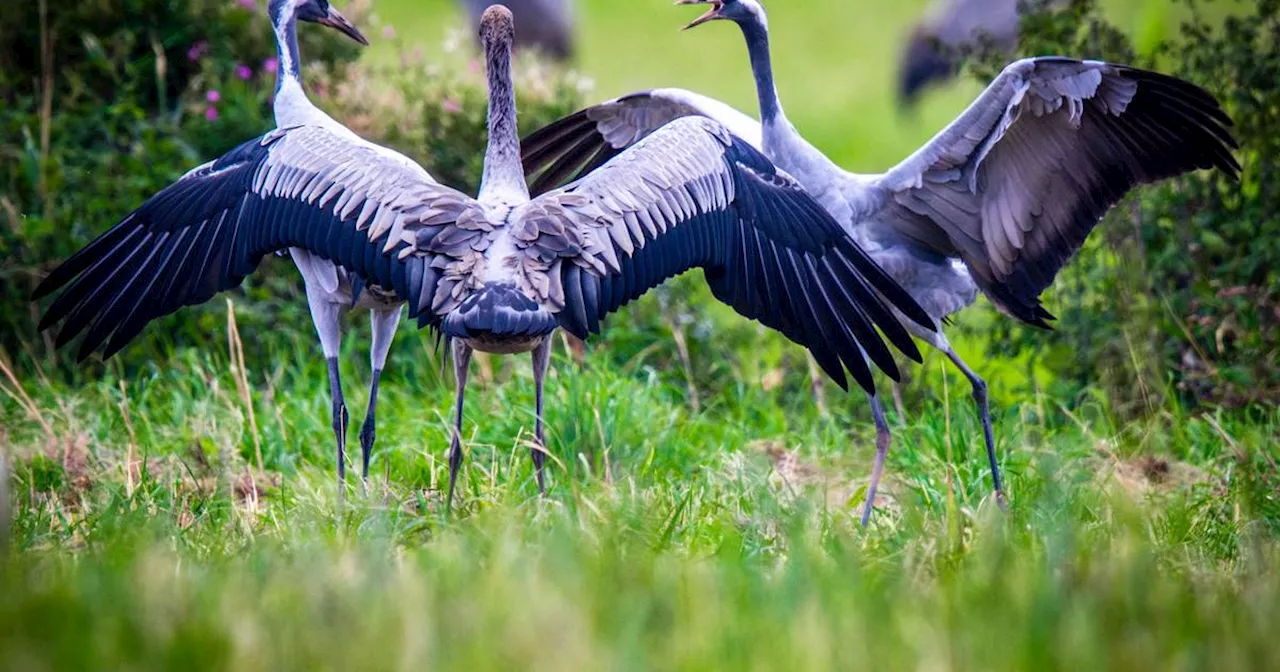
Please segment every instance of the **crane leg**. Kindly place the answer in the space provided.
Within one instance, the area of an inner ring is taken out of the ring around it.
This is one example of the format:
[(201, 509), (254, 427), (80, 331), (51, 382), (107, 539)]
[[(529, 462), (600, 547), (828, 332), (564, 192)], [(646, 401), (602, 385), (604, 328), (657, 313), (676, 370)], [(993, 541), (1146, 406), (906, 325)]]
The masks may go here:
[(549, 366), (552, 347), (552, 338), (548, 336), (532, 350), (532, 360), (535, 385), (535, 445), (530, 452), (534, 464), (537, 483), (540, 495), (545, 495), (544, 466), (546, 455), (543, 414), (544, 404), (544, 380)]
[(891, 433), (885, 417), (883, 408), (877, 395), (869, 394), (868, 399), (872, 411), (876, 429), (876, 455), (871, 478), (868, 488), (862, 516), (861, 523), (864, 527), (868, 524), (873, 508), (879, 482), (883, 473), (884, 465), (891, 439)]
[(972, 395), (976, 403), (983, 430), (986, 449), (993, 481), (993, 487), (998, 505), (1003, 509), (1007, 508), (999, 470), (995, 447), (994, 435), (991, 423), (989, 403), (986, 382), (971, 369), (967, 365), (952, 348), (948, 347), (944, 351), (948, 357), (962, 372), (970, 380), (972, 387)]
[(376, 436), (376, 405), (382, 368), (374, 368), (372, 372), (369, 395), (368, 409), (359, 436), (362, 454), (362, 481), (367, 488), (372, 449)]
[(327, 358), (332, 407), (332, 427), (336, 437), (337, 453), (337, 465), (339, 496), (341, 497), (345, 482), (345, 440), (349, 417), (345, 404), (340, 382), (338, 357)]
[(469, 364), (472, 356), (472, 349), (462, 341), (454, 339), (452, 343), (452, 347), (456, 384), (456, 408), (454, 429), (448, 458), (449, 464), (449, 485), (447, 503), (447, 510), (451, 510), (458, 472), (463, 458), (462, 452), (461, 439), (463, 411), (463, 404)]
[(362, 453), (362, 478), (367, 487), (371, 454), (376, 435), (376, 407), (380, 377), (385, 365), (386, 359), (401, 316), (400, 305), (390, 310), (377, 310), (371, 311), (373, 338), (371, 352), (372, 376), (367, 413), (359, 435)]
[(342, 392), (339, 373), (338, 357), (341, 339), (341, 317), (347, 307), (324, 294), (319, 283), (309, 279), (305, 271), (309, 268), (299, 263), (299, 269), (304, 271), (305, 286), (312, 319), (321, 343), (323, 353), (327, 361), (332, 405), (332, 428), (336, 438), (339, 502), (344, 494), (345, 476), (345, 450), (346, 432), (349, 418)]

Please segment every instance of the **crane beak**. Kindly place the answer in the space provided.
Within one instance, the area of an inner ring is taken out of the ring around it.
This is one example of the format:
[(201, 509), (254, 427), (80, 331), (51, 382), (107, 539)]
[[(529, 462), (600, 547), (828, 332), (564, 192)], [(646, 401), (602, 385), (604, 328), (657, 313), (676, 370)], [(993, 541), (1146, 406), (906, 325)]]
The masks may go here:
[(676, 0), (676, 5), (690, 5), (711, 3), (713, 5), (707, 12), (695, 19), (681, 29), (686, 30), (710, 21), (725, 18), (719, 13), (723, 8), (723, 3), (717, 0)]
[(344, 16), (336, 9), (330, 6), (326, 15), (315, 22), (335, 29), (359, 43), (368, 47), (369, 42), (357, 28)]

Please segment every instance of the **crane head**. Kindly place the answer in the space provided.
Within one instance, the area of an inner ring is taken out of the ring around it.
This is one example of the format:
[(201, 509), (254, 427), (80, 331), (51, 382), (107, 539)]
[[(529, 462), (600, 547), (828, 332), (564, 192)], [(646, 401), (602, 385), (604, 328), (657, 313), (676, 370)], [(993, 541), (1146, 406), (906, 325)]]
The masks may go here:
[(512, 13), (506, 6), (499, 4), (493, 4), (486, 9), (482, 15), (479, 28), (480, 39), (486, 44), (511, 44), (514, 39), (514, 18)]
[(765, 12), (763, 7), (758, 0), (676, 0), (676, 5), (694, 5), (707, 4), (712, 5), (705, 13), (683, 27), (686, 30), (714, 20), (731, 20), (740, 24), (753, 23), (766, 24)]
[(366, 46), (370, 43), (355, 26), (326, 0), (284, 0), (286, 4), (291, 4), (298, 20), (311, 22), (327, 26), (336, 30), (357, 42)]

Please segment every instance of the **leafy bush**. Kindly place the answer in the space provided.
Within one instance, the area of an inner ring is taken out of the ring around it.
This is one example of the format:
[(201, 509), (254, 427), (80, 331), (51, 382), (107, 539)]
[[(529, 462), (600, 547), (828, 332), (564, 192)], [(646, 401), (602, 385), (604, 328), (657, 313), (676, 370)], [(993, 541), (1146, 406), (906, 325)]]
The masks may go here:
[[(83, 3), (19, 3), (0, 29), (0, 227), (0, 347), (8, 352), (51, 353), (49, 336), (36, 333), (37, 309), (27, 298), (48, 270), (189, 169), (270, 128), (276, 47), (261, 0), (103, 0)], [(306, 25), (298, 32), (307, 65), (303, 74), (314, 99), (366, 137), (404, 151), (448, 183), (467, 188), (478, 182), (480, 149), (484, 141), (484, 89), (479, 70), (431, 66), (406, 54), (400, 66), (370, 67), (354, 62), (360, 47), (334, 31)], [(244, 287), (256, 299), (240, 310), (241, 329), (311, 341), (311, 327), (305, 315), (298, 277), (289, 263), (268, 259)], [(523, 123), (544, 123), (576, 106), (579, 97), (569, 78), (522, 59), (517, 69)], [(200, 342), (223, 329), (214, 301), (212, 310), (187, 309), (165, 320), (166, 327), (146, 329), (139, 341), (154, 347), (161, 341)], [(343, 12), (362, 25), (363, 8), (347, 6)], [(41, 44), (50, 45), (48, 59), (28, 58), (41, 52)], [(296, 329), (268, 330), (283, 321)]]
[[(1075, 0), (1061, 12), (1035, 13), (1024, 18), (1021, 51), (1025, 56), (1056, 53), (1131, 63), (1181, 76), (1212, 91), (1235, 121), (1235, 135), (1243, 148), (1235, 154), (1245, 170), (1238, 185), (1217, 172), (1202, 172), (1142, 190), (1114, 209), (1055, 283), (1045, 303), (1060, 318), (1051, 334), (1000, 319), (990, 341), (993, 356), (1033, 353), (1032, 361), (1056, 374), (1057, 394), (1077, 395), (1089, 384), (1100, 384), (1121, 415), (1133, 415), (1158, 406), (1169, 394), (1186, 403), (1237, 406), (1280, 400), (1280, 217), (1280, 189), (1273, 157), (1280, 156), (1280, 1), (1261, 0), (1241, 15), (1211, 20), (1198, 0), (1183, 0), (1191, 16), (1178, 37), (1148, 59), (1138, 59), (1125, 36), (1102, 19), (1093, 0)], [(1004, 63), (979, 55), (970, 68), (977, 77), (988, 81)]]

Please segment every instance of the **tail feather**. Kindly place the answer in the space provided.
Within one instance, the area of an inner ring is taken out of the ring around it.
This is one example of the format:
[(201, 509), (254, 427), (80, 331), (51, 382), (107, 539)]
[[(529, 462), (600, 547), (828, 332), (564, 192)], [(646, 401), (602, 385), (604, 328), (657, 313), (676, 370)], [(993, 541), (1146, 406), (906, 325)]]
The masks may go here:
[(511, 284), (487, 284), (465, 299), (443, 319), (441, 330), (445, 336), (456, 338), (509, 337), (534, 337), (549, 334), (558, 326), (557, 317)]

